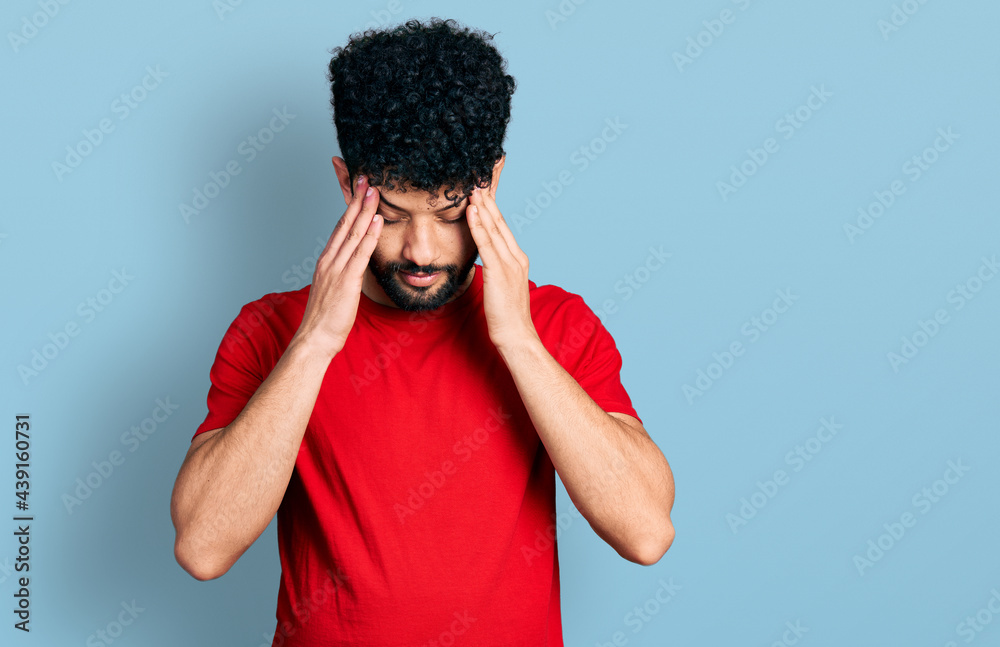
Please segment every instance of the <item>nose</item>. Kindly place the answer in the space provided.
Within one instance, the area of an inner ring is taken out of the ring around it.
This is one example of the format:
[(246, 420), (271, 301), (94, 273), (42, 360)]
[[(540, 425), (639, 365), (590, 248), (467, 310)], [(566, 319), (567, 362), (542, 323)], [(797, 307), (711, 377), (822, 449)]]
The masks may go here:
[(439, 270), (433, 264), (440, 256), (440, 246), (435, 233), (433, 223), (429, 222), (423, 223), (411, 221), (404, 233), (404, 242), (401, 254), (404, 259), (410, 263), (413, 273), (420, 274), (429, 274)]

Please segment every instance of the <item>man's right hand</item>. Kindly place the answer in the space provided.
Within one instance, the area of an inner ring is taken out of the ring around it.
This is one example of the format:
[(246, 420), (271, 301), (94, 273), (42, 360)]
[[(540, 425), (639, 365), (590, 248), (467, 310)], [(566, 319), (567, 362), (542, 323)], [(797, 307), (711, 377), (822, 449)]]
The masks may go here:
[(379, 190), (369, 186), (366, 176), (359, 175), (352, 199), (316, 262), (313, 280), (303, 318), (295, 336), (330, 354), (331, 358), (343, 348), (356, 318), (364, 275), (382, 228), (383, 220), (376, 212), (379, 199)]

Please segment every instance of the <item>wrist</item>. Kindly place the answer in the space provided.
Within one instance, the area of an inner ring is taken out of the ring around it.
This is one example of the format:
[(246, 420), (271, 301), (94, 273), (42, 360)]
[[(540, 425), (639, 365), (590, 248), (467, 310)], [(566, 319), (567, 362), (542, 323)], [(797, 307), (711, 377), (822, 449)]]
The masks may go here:
[(323, 339), (316, 335), (307, 333), (303, 333), (300, 331), (293, 336), (286, 351), (301, 355), (303, 357), (325, 362), (327, 365), (341, 350), (328, 340)]
[(500, 343), (493, 342), (502, 357), (506, 358), (515, 354), (520, 354), (529, 351), (545, 350), (544, 345), (535, 331), (530, 332)]

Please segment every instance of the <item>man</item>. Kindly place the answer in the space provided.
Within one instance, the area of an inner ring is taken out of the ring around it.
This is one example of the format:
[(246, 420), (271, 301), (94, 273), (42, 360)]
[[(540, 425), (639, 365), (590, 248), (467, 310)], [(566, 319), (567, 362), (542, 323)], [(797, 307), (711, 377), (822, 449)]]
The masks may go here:
[(224, 336), (211, 371), (207, 419), (198, 427), (175, 483), (171, 511), (176, 530), (175, 555), (182, 567), (200, 581), (222, 576), (277, 515), (281, 574), (273, 645), (446, 645), (562, 647), (555, 510), (555, 470), (559, 473), (573, 502), (599, 535), (627, 560), (648, 565), (658, 561), (672, 542), (673, 478), (664, 456), (647, 435), (620, 381), (621, 358), (609, 333), (578, 295), (528, 280), (528, 262), (497, 207), (495, 195), (505, 158), (503, 144), (515, 82), (487, 35), (436, 19), (353, 36), (345, 48), (336, 48), (329, 67), (334, 115), (341, 153), (332, 160), (347, 206), (317, 262), (311, 287), (267, 295), (244, 306)]

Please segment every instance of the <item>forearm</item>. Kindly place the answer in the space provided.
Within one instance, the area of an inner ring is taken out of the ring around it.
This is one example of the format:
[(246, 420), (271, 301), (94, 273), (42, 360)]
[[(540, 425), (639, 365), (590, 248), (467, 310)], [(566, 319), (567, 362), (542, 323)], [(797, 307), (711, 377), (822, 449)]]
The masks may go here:
[(673, 529), (669, 516), (674, 496), (672, 474), (665, 458), (654, 442), (639, 429), (634, 429), (605, 412), (556, 361), (540, 342), (533, 339), (500, 351), (510, 371), (530, 417), (572, 501), (600, 536), (625, 558), (640, 563), (655, 562), (672, 540)]
[(197, 570), (206, 579), (224, 574), (265, 529), (278, 509), (290, 479), (298, 452), (321, 385), (332, 356), (304, 339), (295, 338), (236, 419), (195, 450), (182, 465), (173, 493), (173, 517), (177, 532), (177, 554), (189, 570)]

